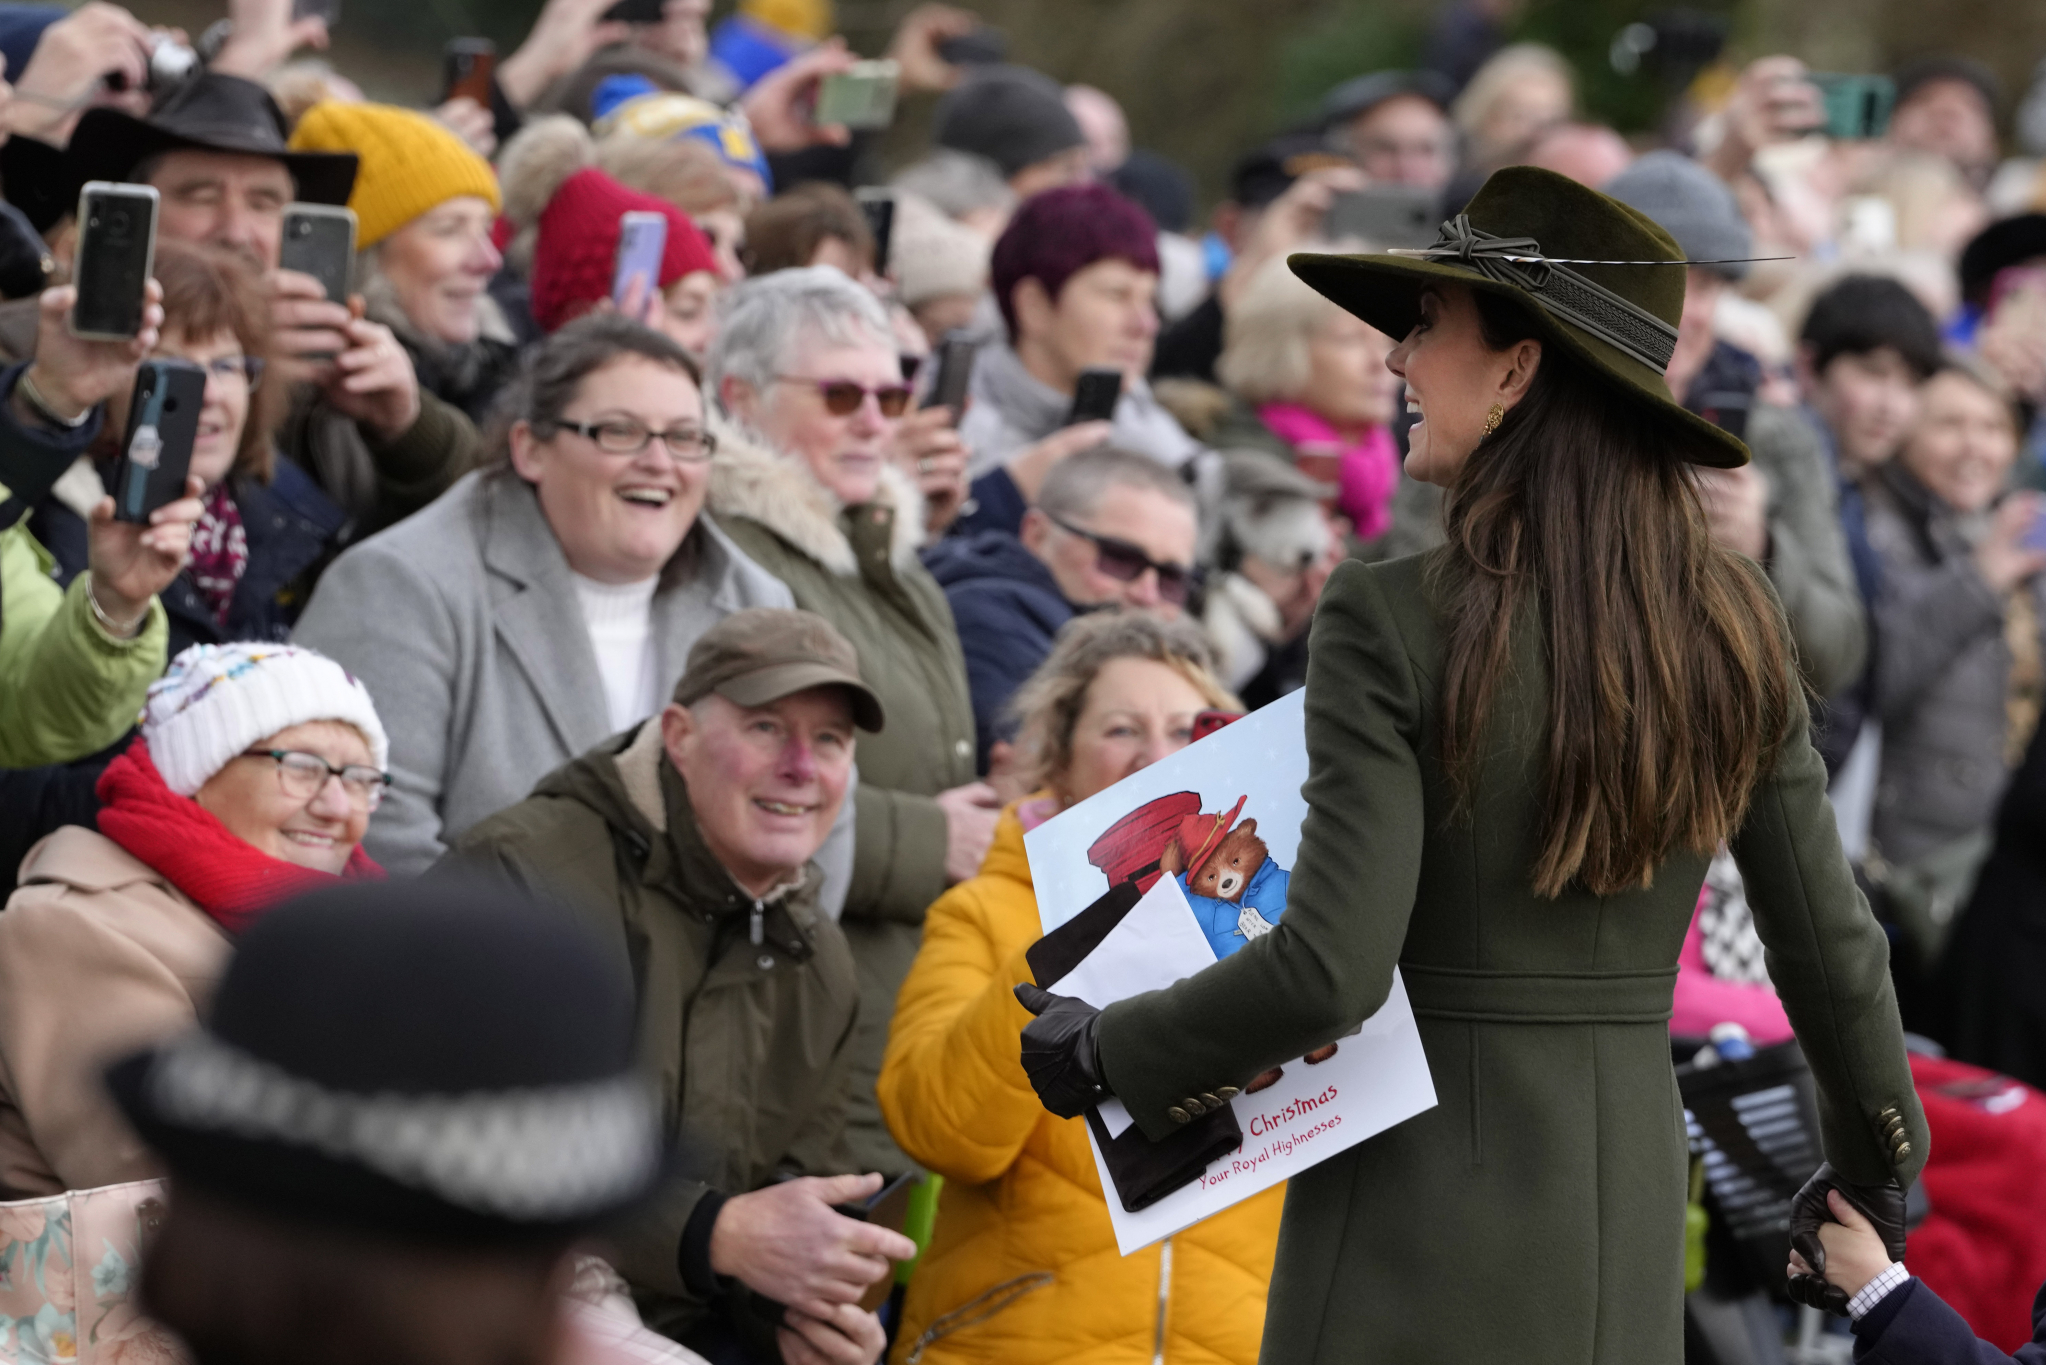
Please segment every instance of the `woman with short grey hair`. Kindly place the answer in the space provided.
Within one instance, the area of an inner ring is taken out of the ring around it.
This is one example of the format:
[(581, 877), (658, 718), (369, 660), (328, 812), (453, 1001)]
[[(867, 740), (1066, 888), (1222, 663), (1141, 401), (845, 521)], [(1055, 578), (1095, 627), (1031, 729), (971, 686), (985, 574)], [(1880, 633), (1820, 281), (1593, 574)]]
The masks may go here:
[(372, 854), (396, 876), (423, 873), (465, 829), (522, 798), (549, 772), (660, 710), (697, 637), (725, 616), (750, 606), (792, 606), (790, 593), (701, 514), (716, 440), (707, 428), (696, 366), (676, 342), (613, 313), (572, 322), (533, 350), (513, 391), (491, 466), (467, 475), (431, 507), (342, 555), (322, 579), (295, 632), (368, 684), (392, 733), (393, 784), (365, 839)]
[(862, 977), (849, 1132), (857, 1169), (896, 1173), (910, 1168), (881, 1123), (873, 1088), (898, 987), (918, 947), (925, 910), (950, 885), (976, 874), (993, 836), (998, 798), (975, 778), (974, 725), (961, 646), (945, 596), (915, 554), (923, 536), (922, 502), (911, 475), (896, 465), (898, 437), (911, 400), (885, 314), (873, 296), (831, 267), (808, 267), (756, 277), (733, 289), (707, 367), (707, 384), (724, 416), (710, 478), (709, 509), (742, 550), (789, 586), (796, 606), (827, 618), (856, 646), (861, 672), (891, 718), (886, 731), (861, 741), (852, 878), (842, 922)]

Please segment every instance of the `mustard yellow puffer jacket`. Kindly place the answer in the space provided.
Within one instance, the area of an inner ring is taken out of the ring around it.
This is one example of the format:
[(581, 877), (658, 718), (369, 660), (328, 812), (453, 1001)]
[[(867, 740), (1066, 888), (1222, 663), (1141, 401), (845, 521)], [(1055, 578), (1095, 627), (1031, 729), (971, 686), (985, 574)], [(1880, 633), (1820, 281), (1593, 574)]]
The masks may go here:
[(1257, 1358), (1281, 1212), (1284, 1186), (1271, 1189), (1128, 1259), (1119, 1256), (1083, 1120), (1060, 1120), (1044, 1111), (1020, 1067), (1019, 1034), (1030, 1017), (1010, 994), (1014, 984), (1031, 979), (1023, 954), (1041, 933), (1016, 807), (1004, 812), (980, 875), (951, 889), (929, 910), (920, 951), (901, 989), (878, 1086), (881, 1109), (898, 1144), (917, 1161), (946, 1177), (932, 1241), (908, 1289), (895, 1365), (1149, 1365), (1160, 1358), (1171, 1365), (1253, 1364)]

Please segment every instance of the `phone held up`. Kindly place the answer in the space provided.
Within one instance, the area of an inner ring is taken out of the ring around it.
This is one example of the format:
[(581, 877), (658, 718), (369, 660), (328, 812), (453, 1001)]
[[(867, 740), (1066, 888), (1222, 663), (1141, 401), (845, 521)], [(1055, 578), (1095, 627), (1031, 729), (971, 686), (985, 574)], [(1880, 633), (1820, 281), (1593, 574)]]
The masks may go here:
[(939, 345), (936, 376), (923, 404), (925, 408), (942, 406), (951, 409), (955, 424), (962, 416), (979, 347), (977, 342), (968, 337), (948, 334)]
[(857, 62), (847, 71), (825, 75), (820, 82), (812, 121), (818, 125), (840, 125), (856, 131), (886, 129), (893, 122), (899, 83), (899, 66), (895, 61), (883, 59)]
[(140, 363), (131, 399), (127, 424), (113, 479), (116, 520), (145, 525), (152, 512), (183, 495), (204, 398), (208, 372), (199, 366), (180, 360), (151, 358)]
[(280, 268), (306, 274), (319, 281), (329, 301), (346, 304), (351, 290), (357, 228), (356, 214), (348, 207), (294, 202), (287, 207), (282, 226), (278, 263)]
[(1437, 236), (1441, 215), (1436, 191), (1401, 185), (1375, 185), (1363, 190), (1338, 194), (1333, 199), (1323, 221), (1322, 234), (1333, 242), (1357, 237), (1377, 248), (1423, 248), (1431, 245)]
[(868, 187), (855, 190), (855, 198), (867, 222), (874, 240), (874, 269), (876, 274), (887, 276), (890, 264), (890, 253), (896, 204), (893, 190)]
[(1087, 422), (1112, 420), (1121, 394), (1123, 375), (1120, 370), (1109, 368), (1089, 368), (1082, 371), (1077, 383), (1072, 403), (1063, 425), (1068, 427)]
[(69, 319), (70, 332), (79, 338), (98, 340), (128, 340), (140, 333), (146, 304), (146, 287), (153, 265), (159, 197), (154, 187), (94, 180), (82, 186), (77, 221), (81, 227), (74, 257), (74, 283), (78, 292)]
[(1813, 72), (1808, 77), (1821, 94), (1826, 117), (1824, 132), (1828, 138), (1838, 141), (1862, 141), (1878, 139), (1886, 134), (1896, 98), (1895, 82), (1888, 76)]
[[(668, 225), (665, 215), (659, 212), (634, 210), (621, 213), (620, 230), (611, 295), (614, 303), (624, 309), (634, 279), (640, 280), (644, 291), (658, 291)], [(643, 291), (639, 300), (643, 305), (647, 295)]]
[(655, 24), (663, 22), (665, 17), (665, 0), (619, 0), (601, 15), (602, 22), (620, 22), (642, 24)]
[(477, 37), (458, 37), (448, 42), (443, 50), (443, 83), (441, 103), (466, 96), (487, 111), (493, 107), (491, 93), (497, 54), (496, 46), (490, 39)]

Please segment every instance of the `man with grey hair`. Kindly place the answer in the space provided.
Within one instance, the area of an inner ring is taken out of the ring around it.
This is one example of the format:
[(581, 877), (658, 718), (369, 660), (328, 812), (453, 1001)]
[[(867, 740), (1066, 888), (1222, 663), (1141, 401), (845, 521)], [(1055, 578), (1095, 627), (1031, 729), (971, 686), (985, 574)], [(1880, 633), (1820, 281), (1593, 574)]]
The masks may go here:
[(1079, 612), (1114, 605), (1176, 618), (1183, 610), (1193, 582), (1198, 519), (1193, 494), (1179, 475), (1148, 456), (1106, 446), (1071, 456), (1048, 474), (1017, 535), (995, 529), (945, 540), (925, 551), (925, 564), (943, 587), (959, 630), (972, 696), (980, 771), (989, 772), (1007, 735), (1003, 714), (1013, 694), (1047, 656), (1061, 627)]

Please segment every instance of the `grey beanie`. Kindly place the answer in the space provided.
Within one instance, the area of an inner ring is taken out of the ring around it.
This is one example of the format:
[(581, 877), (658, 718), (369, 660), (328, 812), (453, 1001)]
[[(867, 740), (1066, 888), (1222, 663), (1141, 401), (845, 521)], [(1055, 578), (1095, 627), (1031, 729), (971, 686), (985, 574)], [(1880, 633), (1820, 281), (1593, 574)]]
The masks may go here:
[(1027, 167), (1085, 143), (1084, 133), (1064, 102), (1062, 87), (1048, 76), (1024, 66), (1002, 65), (978, 69), (943, 97), (936, 112), (935, 139), (937, 145), (983, 156), (997, 164), (1007, 178)]
[[(1673, 236), (1688, 258), (1695, 261), (1720, 261), (1752, 256), (1754, 238), (1731, 190), (1713, 173), (1679, 152), (1660, 150), (1644, 154), (1602, 188), (1606, 194), (1648, 215)], [(1745, 278), (1748, 264), (1719, 264), (1709, 267), (1730, 280)]]

